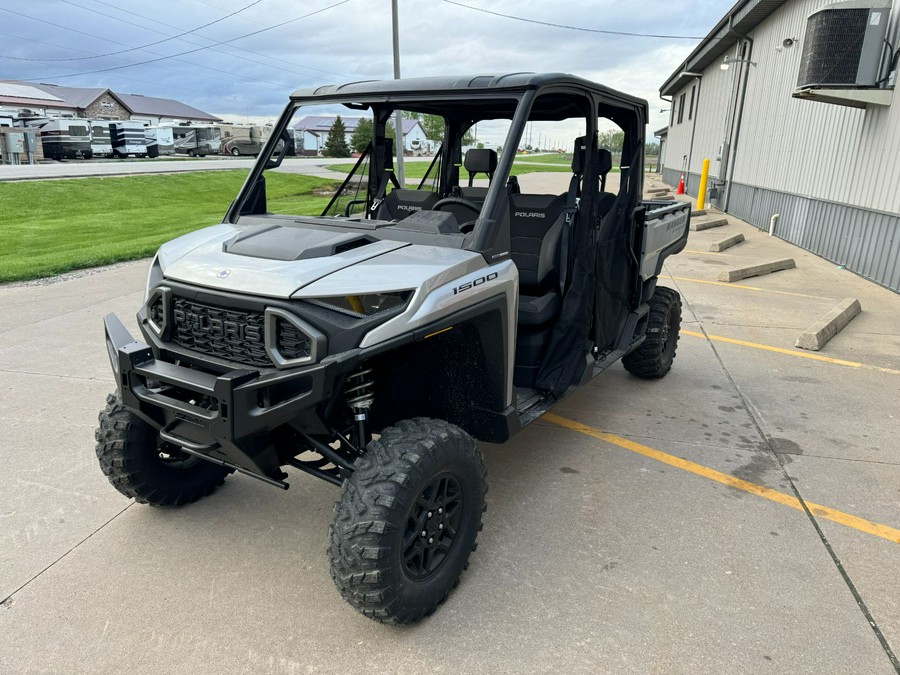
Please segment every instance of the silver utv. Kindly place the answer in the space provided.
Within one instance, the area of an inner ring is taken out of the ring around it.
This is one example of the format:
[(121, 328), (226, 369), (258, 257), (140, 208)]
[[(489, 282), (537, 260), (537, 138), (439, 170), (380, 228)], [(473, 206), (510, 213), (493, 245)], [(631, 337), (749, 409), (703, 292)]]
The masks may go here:
[[(677, 345), (681, 306), (677, 292), (656, 285), (665, 258), (685, 248), (690, 205), (641, 201), (647, 102), (568, 74), (516, 74), (500, 76), (448, 77), (360, 83), (296, 91), (223, 222), (162, 245), (150, 268), (145, 302), (137, 314), (142, 337), (136, 341), (113, 314), (105, 318), (106, 341), (117, 386), (100, 416), (96, 454), (114, 487), (139, 501), (162, 506), (183, 505), (210, 493), (234, 470), (287, 490), (290, 467), (340, 486), (329, 548), (332, 575), (340, 592), (357, 610), (380, 622), (409, 623), (432, 613), (456, 585), (474, 547), (485, 505), (485, 471), (476, 440), (502, 443), (619, 359), (635, 375), (660, 378), (670, 369)], [(305, 215), (289, 201), (292, 159), (286, 160), (298, 116), (316, 107), (364, 115), (372, 138), (319, 215)], [(516, 151), (534, 123), (576, 127), (566, 190), (558, 194), (523, 190), (515, 175)], [(400, 183), (394, 167), (391, 118), (399, 111), (440, 122), (439, 148), (420, 181)], [(501, 152), (475, 147), (463, 152), (471, 130), (505, 124)], [(597, 145), (597, 130), (607, 123), (625, 132), (621, 160)], [(618, 174), (618, 189), (606, 189), (611, 174)]]

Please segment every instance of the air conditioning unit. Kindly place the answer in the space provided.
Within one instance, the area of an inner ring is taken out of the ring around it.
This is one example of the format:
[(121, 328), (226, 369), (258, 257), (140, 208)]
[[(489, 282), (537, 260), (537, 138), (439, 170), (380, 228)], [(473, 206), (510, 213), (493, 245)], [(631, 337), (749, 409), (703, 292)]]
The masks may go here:
[(808, 18), (795, 97), (860, 107), (870, 104), (890, 105), (892, 91), (879, 88), (879, 81), (891, 6), (883, 2), (879, 5), (871, 0), (853, 0), (827, 6), (815, 12)]

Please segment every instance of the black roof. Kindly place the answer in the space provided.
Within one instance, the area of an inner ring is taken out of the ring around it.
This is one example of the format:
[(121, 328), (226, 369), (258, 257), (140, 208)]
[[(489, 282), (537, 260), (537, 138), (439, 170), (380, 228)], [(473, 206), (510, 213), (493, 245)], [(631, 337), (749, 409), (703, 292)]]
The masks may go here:
[(598, 93), (608, 99), (629, 107), (648, 108), (645, 100), (570, 74), (520, 72), (504, 74), (423, 77), (394, 80), (372, 80), (300, 89), (292, 94), (291, 99), (330, 98), (339, 99), (381, 97), (385, 95), (415, 95), (457, 92), (487, 93), (494, 92), (523, 92), (527, 90), (557, 87), (566, 87)]

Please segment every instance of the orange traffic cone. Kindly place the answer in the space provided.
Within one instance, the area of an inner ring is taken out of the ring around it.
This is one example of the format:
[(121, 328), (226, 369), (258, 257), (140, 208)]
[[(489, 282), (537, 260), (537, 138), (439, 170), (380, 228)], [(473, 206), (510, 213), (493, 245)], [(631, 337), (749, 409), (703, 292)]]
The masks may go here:
[(679, 183), (677, 189), (676, 194), (681, 195), (685, 194), (685, 188), (684, 173), (682, 173), (680, 177)]

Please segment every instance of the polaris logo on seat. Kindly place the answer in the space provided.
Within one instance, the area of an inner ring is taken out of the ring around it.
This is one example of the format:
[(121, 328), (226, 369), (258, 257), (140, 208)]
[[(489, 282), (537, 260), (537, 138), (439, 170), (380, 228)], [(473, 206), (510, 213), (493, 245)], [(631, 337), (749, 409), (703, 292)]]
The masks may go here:
[(421, 211), (422, 207), (418, 206), (404, 205), (397, 205), (397, 210), (410, 212)]
[(541, 212), (515, 212), (514, 217), (532, 218), (546, 218), (546, 214)]

